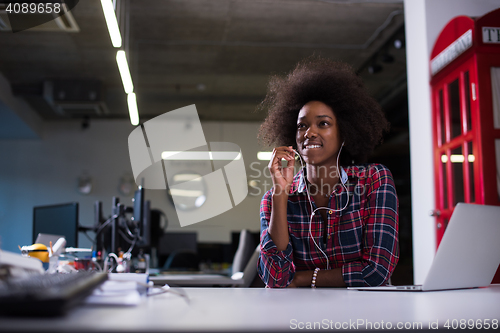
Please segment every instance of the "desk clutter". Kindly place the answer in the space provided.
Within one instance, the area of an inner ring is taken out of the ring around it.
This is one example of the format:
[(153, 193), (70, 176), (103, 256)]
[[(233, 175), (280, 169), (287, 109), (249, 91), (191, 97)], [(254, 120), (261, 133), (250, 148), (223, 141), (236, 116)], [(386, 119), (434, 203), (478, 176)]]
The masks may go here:
[[(102, 202), (96, 202), (94, 206), (94, 225), (84, 227), (78, 223), (79, 203), (58, 204), (33, 207), (32, 245), (19, 246), (19, 253), (0, 251), (0, 316), (18, 316), (41, 317), (62, 315), (77, 304), (88, 306), (113, 306), (128, 307), (140, 305), (147, 296), (170, 293), (189, 301), (182, 289), (170, 288), (170, 284), (177, 287), (197, 287), (201, 286), (224, 287), (247, 287), (257, 278), (256, 273), (258, 250), (258, 232), (251, 233), (246, 230), (233, 234), (231, 244), (198, 244), (196, 233), (164, 233), (166, 226), (160, 226), (162, 212), (150, 208), (150, 202), (144, 199), (144, 189), (140, 188), (134, 193), (133, 206), (125, 206), (114, 196), (110, 216), (105, 218), (102, 211)], [(91, 248), (78, 247), (78, 235), (81, 231), (91, 242)], [(160, 259), (165, 263), (159, 264)], [(93, 232), (93, 236), (86, 233)]]
[[(67, 262), (58, 267), (72, 267), (71, 270), (59, 269), (49, 272), (50, 267), (45, 271), (41, 259), (0, 250), (0, 315), (42, 317), (63, 315), (76, 305), (83, 303), (90, 305), (137, 306), (145, 296), (150, 296), (168, 292), (185, 297), (184, 293), (180, 290), (170, 290), (170, 286), (154, 287), (147, 273), (108, 273), (107, 263), (104, 264), (104, 270), (97, 266), (80, 267), (78, 271), (75, 265), (70, 266)], [(40, 246), (22, 247), (27, 251), (43, 252)]]
[(33, 245), (18, 246), (21, 253), (16, 253), (0, 250), (0, 315), (40, 317), (64, 315), (71, 308), (78, 304), (134, 306), (140, 304), (142, 296), (162, 293), (168, 291), (168, 286), (158, 287), (153, 287), (153, 283), (149, 283), (149, 255), (140, 250), (134, 259), (130, 250), (126, 252), (120, 251), (117, 255), (109, 252), (104, 259), (99, 252), (86, 248), (66, 247), (66, 238), (57, 235), (39, 234)]
[(63, 314), (72, 307), (78, 304), (93, 292), (94, 289), (104, 282), (107, 278), (107, 274), (99, 273), (92, 271), (80, 271), (75, 273), (63, 274), (29, 274), (22, 277), (10, 278), (0, 282), (0, 313), (10, 315), (37, 316), (55, 316)]
[[(98, 272), (94, 270), (77, 270), (73, 268), (65, 273), (57, 272), (57, 260), (58, 252), (62, 252), (59, 246), (64, 246), (65, 241), (60, 241), (56, 252), (53, 247), (49, 250), (45, 245), (38, 243), (31, 246), (21, 246), (22, 254), (0, 251), (0, 313), (10, 315), (35, 316), (51, 316), (62, 315), (70, 308), (79, 303), (92, 293), (94, 289), (108, 279), (107, 274)], [(48, 264), (55, 263), (53, 267)]]

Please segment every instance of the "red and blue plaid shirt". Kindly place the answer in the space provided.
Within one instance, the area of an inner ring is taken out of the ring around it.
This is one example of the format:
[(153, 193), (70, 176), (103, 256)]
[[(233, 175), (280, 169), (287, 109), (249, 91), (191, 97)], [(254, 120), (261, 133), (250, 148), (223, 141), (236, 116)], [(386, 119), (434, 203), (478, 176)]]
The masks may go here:
[[(390, 277), (399, 259), (398, 232), (398, 200), (392, 174), (385, 166), (378, 164), (351, 166), (345, 170), (348, 176), (346, 184), (348, 193), (340, 186), (330, 195), (328, 217), (325, 236), (325, 225), (318, 210), (312, 220), (311, 233), (318, 245), (328, 257), (330, 269), (341, 267), (344, 281), (347, 286), (375, 286), (385, 284)], [(326, 269), (327, 260), (314, 243), (309, 234), (309, 225), (311, 210), (307, 195), (303, 169), (295, 175), (289, 194), (287, 208), (289, 243), (285, 251), (278, 251), (268, 232), (272, 202), (272, 188), (263, 197), (260, 208), (261, 230), (261, 251), (258, 267), (258, 274), (268, 287), (286, 287), (292, 281), (295, 271), (312, 270), (316, 268)], [(346, 205), (349, 196), (348, 206), (343, 210), (336, 212)], [(317, 208), (313, 198), (311, 197), (313, 208)]]

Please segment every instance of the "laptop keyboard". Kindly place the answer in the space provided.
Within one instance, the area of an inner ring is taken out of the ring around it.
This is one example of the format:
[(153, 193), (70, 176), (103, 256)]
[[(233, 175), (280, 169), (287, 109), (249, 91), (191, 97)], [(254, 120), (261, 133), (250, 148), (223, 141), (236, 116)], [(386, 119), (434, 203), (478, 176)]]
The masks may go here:
[(80, 271), (75, 273), (63, 274), (48, 274), (44, 275), (40, 274), (32, 275), (20, 278), (10, 278), (6, 280), (0, 281), (0, 313), (4, 314), (26, 316), (55, 316), (64, 314), (71, 307), (79, 303), (86, 297), (91, 294), (94, 289), (107, 280), (107, 274), (90, 271)]

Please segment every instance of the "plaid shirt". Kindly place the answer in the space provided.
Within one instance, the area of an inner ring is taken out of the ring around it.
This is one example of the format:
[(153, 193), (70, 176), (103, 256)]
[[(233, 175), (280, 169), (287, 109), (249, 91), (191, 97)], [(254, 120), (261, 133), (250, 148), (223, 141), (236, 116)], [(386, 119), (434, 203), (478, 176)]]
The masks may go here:
[[(311, 232), (318, 245), (329, 258), (330, 268), (342, 267), (343, 279), (347, 286), (375, 286), (385, 284), (390, 277), (399, 259), (398, 234), (398, 200), (391, 172), (385, 166), (378, 164), (351, 166), (345, 170), (348, 176), (347, 187), (349, 194), (349, 204), (343, 211), (334, 211), (345, 206), (348, 195), (343, 187), (338, 186), (330, 196), (329, 207), (332, 211), (327, 211), (328, 221), (326, 238), (324, 222), (318, 210), (312, 220)], [(292, 281), (295, 271), (313, 270), (317, 267), (326, 269), (326, 260), (323, 254), (319, 251), (309, 235), (309, 223), (311, 212), (302, 169), (294, 178), (288, 198), (287, 211), (289, 243), (285, 251), (278, 251), (268, 232), (272, 202), (272, 189), (264, 194), (260, 208), (261, 230), (261, 253), (258, 266), (258, 274), (268, 287), (286, 287)], [(317, 208), (313, 198), (311, 197), (313, 208)]]

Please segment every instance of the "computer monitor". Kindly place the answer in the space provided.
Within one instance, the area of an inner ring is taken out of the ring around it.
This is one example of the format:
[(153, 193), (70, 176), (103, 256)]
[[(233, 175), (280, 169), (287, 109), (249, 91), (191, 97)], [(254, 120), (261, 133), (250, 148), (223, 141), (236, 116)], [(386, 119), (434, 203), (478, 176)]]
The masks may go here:
[(97, 229), (101, 224), (105, 222), (105, 218), (103, 216), (102, 206), (102, 202), (100, 201), (96, 201), (94, 204), (94, 228)]
[(140, 186), (139, 189), (135, 191), (133, 202), (133, 220), (138, 224), (143, 221), (144, 215), (144, 189)]
[(79, 214), (78, 203), (74, 202), (69, 203), (34, 207), (33, 212), (33, 242), (35, 242), (39, 233), (49, 234), (62, 235), (66, 238), (66, 247), (78, 247), (78, 220)]
[(133, 204), (133, 220), (136, 225), (138, 229), (138, 237), (137, 246), (144, 247), (150, 246), (150, 230), (151, 226), (150, 215), (150, 201), (144, 201), (144, 188), (140, 187), (135, 192)]
[(134, 248), (147, 248), (151, 246), (151, 214), (150, 201), (145, 201), (144, 188), (140, 187), (135, 191), (132, 206), (126, 206), (120, 203), (119, 197), (113, 197), (112, 208), (111, 206), (112, 215), (109, 221), (102, 217), (102, 203), (98, 201), (94, 206), (94, 226), (95, 230), (99, 230), (96, 236), (96, 245), (98, 249), (105, 249), (111, 252), (115, 252), (119, 249), (127, 249), (131, 244), (131, 239), (135, 239)]

